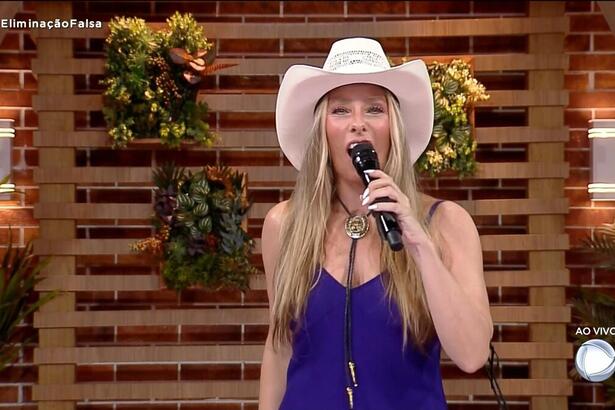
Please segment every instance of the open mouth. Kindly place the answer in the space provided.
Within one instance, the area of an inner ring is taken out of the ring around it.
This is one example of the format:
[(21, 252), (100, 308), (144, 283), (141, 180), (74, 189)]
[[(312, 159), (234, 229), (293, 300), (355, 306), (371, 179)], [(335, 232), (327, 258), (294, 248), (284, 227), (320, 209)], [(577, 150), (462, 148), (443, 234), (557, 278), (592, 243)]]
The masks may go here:
[(363, 143), (370, 143), (370, 141), (366, 140), (362, 140), (360, 141), (356, 141), (349, 144), (347, 150), (348, 155), (351, 155), (352, 149), (357, 145)]

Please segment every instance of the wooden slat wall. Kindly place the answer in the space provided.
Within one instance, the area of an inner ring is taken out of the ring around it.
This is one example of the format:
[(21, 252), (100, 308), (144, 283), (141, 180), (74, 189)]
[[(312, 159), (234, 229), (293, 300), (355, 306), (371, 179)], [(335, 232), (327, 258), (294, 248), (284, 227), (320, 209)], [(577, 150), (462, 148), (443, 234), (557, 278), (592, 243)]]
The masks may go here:
[[(251, 291), (245, 295), (191, 290), (192, 298), (178, 306), (174, 292), (162, 288), (157, 269), (149, 259), (130, 255), (128, 245), (149, 233), (148, 219), (152, 211), (152, 203), (118, 200), (116, 204), (76, 199), (76, 189), (122, 189), (129, 192), (151, 188), (151, 170), (167, 151), (153, 139), (139, 141), (117, 154), (127, 159), (148, 151), (152, 161), (133, 166), (120, 162), (92, 166), (77, 162), (78, 152), (84, 149), (89, 157), (109, 150), (110, 142), (104, 129), (75, 129), (75, 118), (83, 112), (101, 110), (101, 94), (75, 95), (72, 76), (103, 74), (103, 59), (73, 57), (73, 39), (106, 37), (106, 30), (43, 30), (32, 33), (37, 37), (38, 58), (32, 62), (33, 72), (38, 75), (39, 93), (32, 99), (39, 116), (39, 130), (34, 133), (34, 144), (39, 150), (39, 167), (33, 175), (40, 188), (40, 197), (33, 214), (41, 223), (40, 238), (34, 243), (37, 255), (53, 255), (54, 262), (45, 272), (47, 278), (36, 287), (40, 292), (61, 288), (64, 296), (35, 313), (34, 320), (41, 341), (33, 359), (39, 367), (39, 379), (32, 392), (41, 409), (73, 409), (76, 401), (164, 400), (231, 399), (246, 409), (257, 409), (258, 382), (242, 373), (242, 380), (159, 381), (87, 383), (76, 378), (76, 366), (188, 364), (239, 364), (257, 375), (267, 323), (265, 283), (262, 275), (251, 278)], [(495, 71), (528, 71), (528, 90), (488, 90), (492, 97), (478, 107), (526, 107), (529, 113), (528, 126), (476, 128), (478, 144), (528, 144), (527, 162), (480, 162), (476, 182), (527, 180), (529, 196), (506, 199), (467, 199), (457, 201), (474, 217), (528, 217), (527, 232), (480, 234), (483, 252), (529, 252), (529, 267), (516, 270), (485, 270), (487, 287), (530, 290), (529, 305), (492, 305), (491, 312), (496, 326), (525, 325), (531, 329), (528, 342), (496, 340), (494, 344), (502, 361), (530, 363), (530, 377), (499, 379), (504, 396), (531, 402), (531, 409), (564, 409), (573, 386), (566, 373), (566, 359), (572, 358), (572, 344), (566, 343), (565, 330), (571, 313), (564, 300), (564, 287), (571, 283), (563, 255), (570, 245), (562, 221), (569, 208), (561, 187), (570, 170), (563, 156), (563, 144), (568, 138), (568, 130), (563, 125), (563, 107), (569, 102), (562, 81), (568, 62), (561, 49), (568, 23), (561, 2), (530, 4), (530, 17), (404, 21), (365, 23), (246, 23), (204, 23), (209, 39), (304, 38), (332, 39), (354, 35), (381, 37), (429, 37), (530, 35), (529, 53), (484, 54), (473, 56), (475, 73)], [(174, 341), (147, 342), (139, 339), (129, 347), (118, 341), (118, 329), (167, 328), (243, 328), (241, 343), (227, 345), (184, 342), (183, 336)], [(273, 113), (276, 91), (219, 90), (199, 95), (215, 113)], [(279, 151), (274, 129), (221, 129), (222, 142), (212, 148), (190, 147), (196, 153), (220, 155), (251, 148)], [(233, 167), (248, 173), (250, 190), (290, 190), (294, 185), (296, 170), (280, 159), (279, 163), (239, 165)], [(291, 63), (322, 65), (324, 58), (250, 58), (222, 58), (220, 62), (240, 63), (222, 74), (242, 76), (280, 76)], [(448, 399), (466, 400), (472, 395), (494, 400), (485, 373), (443, 379)], [(37, 4), (37, 16), (71, 17), (71, 3)], [(93, 334), (110, 328), (114, 336), (99, 346), (79, 341), (75, 334)], [(257, 201), (248, 214), (250, 221), (261, 221), (276, 201)], [(93, 300), (112, 298), (110, 303), (101, 302), (93, 309), (77, 307), (77, 296)], [(106, 226), (112, 232), (103, 237), (87, 237), (90, 228)], [(118, 301), (138, 294), (146, 300), (140, 308)], [(260, 260), (260, 241), (256, 227), (256, 256)], [(139, 235), (131, 234), (124, 227), (138, 229)], [(246, 335), (247, 329), (252, 329), (258, 337)], [(155, 309), (157, 299), (163, 308)]]

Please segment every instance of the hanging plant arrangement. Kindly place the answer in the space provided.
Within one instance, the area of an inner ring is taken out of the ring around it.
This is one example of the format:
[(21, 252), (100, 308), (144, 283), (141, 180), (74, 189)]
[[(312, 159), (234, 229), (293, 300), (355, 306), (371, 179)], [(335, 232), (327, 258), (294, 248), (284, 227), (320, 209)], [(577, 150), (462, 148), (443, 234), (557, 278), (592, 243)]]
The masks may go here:
[[(470, 64), (460, 59), (455, 59), (448, 63), (443, 63), (435, 61), (427, 65), (434, 98), (434, 125), (431, 139), (429, 145), (416, 162), (418, 172), (424, 172), (433, 177), (449, 170), (457, 172), (460, 178), (473, 175), (476, 170), (475, 152), (477, 147), (477, 143), (472, 134), (472, 125), (468, 118), (474, 102), (486, 100), (490, 97), (485, 91), (485, 87), (472, 76)], [(401, 62), (410, 61), (405, 56)]]
[(251, 206), (245, 198), (245, 174), (233, 172), (227, 167), (208, 166), (193, 174), (190, 170), (186, 173), (184, 168), (178, 168), (173, 164), (166, 164), (154, 171), (155, 197), (155, 214), (152, 221), (157, 233), (153, 236), (136, 242), (130, 247), (134, 251), (148, 253), (156, 256), (161, 264), (161, 274), (167, 287), (177, 290), (196, 285), (216, 290), (226, 286), (244, 291), (249, 289), (249, 276), (258, 272), (250, 263), (249, 259), (254, 242), (241, 227), (241, 222)]
[(99, 83), (106, 88), (103, 94), (103, 113), (114, 148), (126, 147), (132, 140), (159, 137), (164, 145), (178, 149), (183, 141), (193, 141), (209, 148), (219, 139), (217, 134), (211, 131), (207, 122), (208, 108), (207, 103), (197, 101), (198, 86), (203, 76), (237, 64), (214, 64), (215, 50), (191, 14), (181, 14), (177, 12), (167, 19), (167, 28), (153, 33), (143, 19), (119, 17), (112, 19), (109, 24), (110, 33), (105, 42), (106, 59), (105, 68), (105, 78)]

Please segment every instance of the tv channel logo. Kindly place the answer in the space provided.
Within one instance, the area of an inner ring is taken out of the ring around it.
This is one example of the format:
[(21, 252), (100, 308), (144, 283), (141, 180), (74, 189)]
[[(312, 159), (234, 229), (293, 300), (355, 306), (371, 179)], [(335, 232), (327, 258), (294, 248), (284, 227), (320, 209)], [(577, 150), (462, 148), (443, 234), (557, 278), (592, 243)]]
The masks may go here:
[(585, 379), (592, 382), (601, 382), (611, 377), (615, 372), (615, 349), (606, 341), (599, 339), (592, 339), (583, 343), (579, 348), (575, 357), (575, 366), (579, 374)]

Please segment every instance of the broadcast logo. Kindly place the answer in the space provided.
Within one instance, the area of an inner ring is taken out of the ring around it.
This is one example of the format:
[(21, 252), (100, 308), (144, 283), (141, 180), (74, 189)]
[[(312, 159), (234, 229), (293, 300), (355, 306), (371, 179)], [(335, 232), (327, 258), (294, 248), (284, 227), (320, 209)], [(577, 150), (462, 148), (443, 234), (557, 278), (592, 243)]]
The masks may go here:
[(583, 343), (577, 351), (575, 359), (575, 365), (578, 372), (584, 379), (593, 382), (600, 382), (605, 380), (612, 376), (615, 372), (615, 351), (609, 343), (600, 339), (592, 339)]

